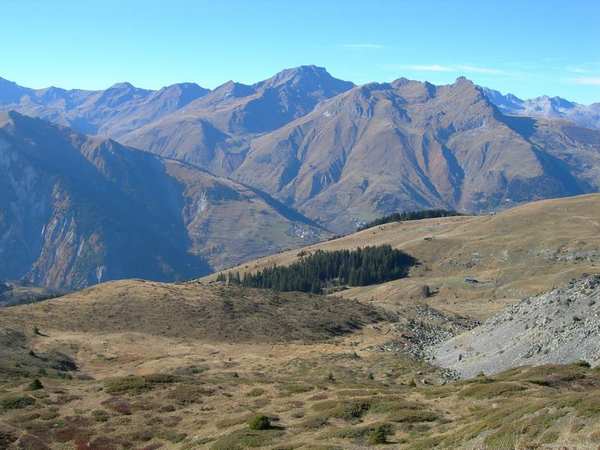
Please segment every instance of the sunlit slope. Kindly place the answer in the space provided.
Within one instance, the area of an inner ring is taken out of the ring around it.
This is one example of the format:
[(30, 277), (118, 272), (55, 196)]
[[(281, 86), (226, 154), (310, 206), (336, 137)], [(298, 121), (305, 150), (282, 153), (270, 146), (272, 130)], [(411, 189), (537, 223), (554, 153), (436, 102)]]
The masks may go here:
[[(343, 296), (365, 300), (373, 299), (381, 303), (396, 303), (422, 297), (422, 286), (427, 285), (433, 294), (425, 301), (440, 308), (483, 318), (522, 297), (552, 288), (584, 273), (598, 271), (600, 267), (600, 195), (593, 194), (569, 198), (540, 201), (517, 207), (492, 216), (465, 216), (386, 224), (323, 243), (303, 248), (304, 252), (353, 248), (361, 246), (389, 244), (417, 258), (421, 264), (413, 270), (408, 278), (378, 285), (352, 288), (341, 292)], [(288, 264), (297, 259), (301, 251), (295, 250), (259, 259), (233, 269), (241, 271), (252, 271), (273, 265)], [(466, 282), (466, 278), (478, 280), (474, 283)], [(211, 281), (214, 276), (202, 280)]]

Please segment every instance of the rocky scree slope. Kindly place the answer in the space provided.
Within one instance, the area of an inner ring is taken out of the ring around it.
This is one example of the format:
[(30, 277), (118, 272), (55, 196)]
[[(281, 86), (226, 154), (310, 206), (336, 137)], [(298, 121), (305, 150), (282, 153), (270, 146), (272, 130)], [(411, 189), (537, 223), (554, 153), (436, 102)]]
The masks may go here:
[(566, 364), (581, 360), (596, 366), (600, 363), (600, 274), (570, 282), (568, 286), (537, 296), (526, 298), (519, 303), (509, 307), (503, 312), (491, 318), (472, 330), (431, 348), (430, 353), (434, 364), (454, 370), (463, 377), (473, 377), (480, 373), (493, 374), (515, 367), (527, 365)]

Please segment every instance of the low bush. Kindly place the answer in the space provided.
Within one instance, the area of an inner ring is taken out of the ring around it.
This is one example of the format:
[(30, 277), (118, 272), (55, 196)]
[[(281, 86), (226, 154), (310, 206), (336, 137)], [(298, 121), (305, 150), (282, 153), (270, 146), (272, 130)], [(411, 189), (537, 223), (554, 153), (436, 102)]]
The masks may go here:
[(272, 428), (271, 420), (268, 416), (262, 415), (258, 415), (253, 417), (248, 421), (248, 425), (249, 429), (254, 430), (267, 430)]
[(38, 379), (34, 379), (28, 386), (28, 390), (32, 391), (39, 390), (43, 389), (44, 387), (40, 380)]
[(391, 429), (389, 425), (383, 424), (378, 426), (369, 434), (368, 443), (372, 445), (386, 444), (388, 441), (388, 437), (391, 433)]
[(25, 408), (32, 405), (36, 402), (34, 398), (27, 396), (8, 396), (0, 399), (0, 410), (9, 410), (20, 409)]

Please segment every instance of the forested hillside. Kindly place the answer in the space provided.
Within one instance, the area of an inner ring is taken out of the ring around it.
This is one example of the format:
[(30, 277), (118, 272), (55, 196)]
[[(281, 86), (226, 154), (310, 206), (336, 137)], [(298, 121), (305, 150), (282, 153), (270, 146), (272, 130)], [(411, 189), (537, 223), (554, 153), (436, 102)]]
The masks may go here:
[(250, 287), (274, 289), (280, 291), (297, 291), (317, 293), (322, 293), (326, 287), (345, 286), (363, 286), (397, 279), (406, 276), (410, 267), (417, 263), (414, 258), (388, 245), (359, 248), (355, 250), (325, 251), (319, 250), (312, 254), (301, 257), (299, 261), (287, 266), (275, 266), (265, 269), (253, 274), (247, 274), (242, 277), (237, 272), (229, 273), (226, 280), (224, 273), (219, 275), (218, 280)]

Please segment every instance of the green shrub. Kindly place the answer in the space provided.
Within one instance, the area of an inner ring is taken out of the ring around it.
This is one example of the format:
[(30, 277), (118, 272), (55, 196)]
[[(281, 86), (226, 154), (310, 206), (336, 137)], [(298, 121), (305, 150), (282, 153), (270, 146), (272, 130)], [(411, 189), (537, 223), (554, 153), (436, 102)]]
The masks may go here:
[(105, 382), (105, 391), (110, 394), (139, 393), (147, 391), (151, 389), (156, 385), (173, 383), (179, 380), (179, 378), (173, 375), (165, 374), (149, 374), (151, 375), (139, 376), (131, 376), (114, 378), (110, 379)]
[(38, 379), (34, 379), (28, 386), (28, 390), (34, 391), (43, 389), (44, 387), (40, 380)]
[(385, 444), (388, 442), (387, 439), (391, 431), (389, 425), (383, 424), (378, 426), (369, 434), (368, 443), (371, 445)]
[(105, 382), (105, 391), (110, 394), (133, 393), (139, 393), (150, 389), (150, 384), (146, 382), (144, 378), (136, 376), (129, 376), (127, 377), (122, 377), (110, 379)]
[(157, 373), (155, 374), (151, 374), (143, 376), (145, 381), (151, 384), (164, 384), (173, 383), (179, 381), (179, 377), (169, 374), (163, 374)]
[(388, 416), (388, 420), (395, 422), (404, 423), (434, 422), (439, 418), (434, 412), (426, 410), (406, 409), (400, 409), (393, 412)]
[(253, 417), (248, 421), (248, 425), (251, 430), (267, 430), (272, 428), (271, 424), (271, 420), (268, 416), (262, 415), (258, 415)]
[(98, 422), (106, 422), (109, 420), (110, 416), (105, 410), (93, 410), (91, 414), (95, 421)]
[(4, 410), (8, 410), (21, 409), (34, 404), (36, 399), (26, 396), (11, 396), (0, 399), (0, 409)]

